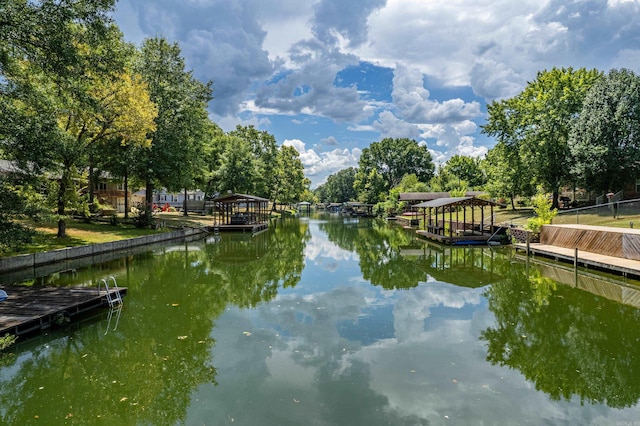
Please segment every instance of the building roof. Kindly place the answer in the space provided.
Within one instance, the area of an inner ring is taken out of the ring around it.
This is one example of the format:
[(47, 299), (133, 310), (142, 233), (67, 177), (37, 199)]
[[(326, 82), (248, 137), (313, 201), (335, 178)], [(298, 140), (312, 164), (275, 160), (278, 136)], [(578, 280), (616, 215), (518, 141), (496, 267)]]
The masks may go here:
[(432, 208), (446, 207), (461, 206), (485, 206), (489, 205), (494, 206), (501, 206), (502, 204), (498, 203), (488, 200), (478, 198), (471, 196), (465, 197), (458, 197), (440, 198), (427, 201), (414, 205), (414, 207), (425, 208), (431, 207)]
[[(399, 201), (427, 201), (442, 198), (450, 198), (450, 192), (407, 192), (399, 194)], [(484, 192), (481, 191), (467, 191), (464, 196), (473, 197), (478, 196)]]
[(212, 201), (217, 202), (228, 203), (243, 202), (269, 202), (269, 200), (265, 198), (244, 194), (228, 193), (224, 195), (217, 198)]

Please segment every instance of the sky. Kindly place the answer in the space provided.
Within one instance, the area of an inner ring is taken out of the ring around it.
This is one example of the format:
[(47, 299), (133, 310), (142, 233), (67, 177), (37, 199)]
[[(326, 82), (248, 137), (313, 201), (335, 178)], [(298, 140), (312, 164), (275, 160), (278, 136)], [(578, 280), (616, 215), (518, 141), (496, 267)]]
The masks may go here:
[(296, 147), (313, 189), (324, 182), (328, 176), (348, 167), (357, 167), (362, 149), (384, 138), (411, 138), (428, 148), (435, 164), (444, 164), (453, 154), (482, 157), (496, 142), (480, 132), (487, 117), (487, 103), (515, 96), (541, 71), (557, 68), (595, 68), (604, 72), (617, 67), (640, 73), (640, 0), (234, 0), (119, 0), (113, 16), (127, 41), (140, 45), (146, 37), (160, 36), (179, 44), (188, 69), (201, 81), (212, 81), (214, 98), (209, 105), (210, 118), (227, 132), (239, 125), (252, 125), (275, 136), (279, 144)]

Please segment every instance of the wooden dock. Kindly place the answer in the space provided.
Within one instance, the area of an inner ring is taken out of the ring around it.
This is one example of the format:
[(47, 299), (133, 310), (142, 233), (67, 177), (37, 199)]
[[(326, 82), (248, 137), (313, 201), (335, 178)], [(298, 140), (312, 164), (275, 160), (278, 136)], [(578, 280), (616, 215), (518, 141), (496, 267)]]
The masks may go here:
[[(568, 248), (538, 243), (531, 243), (529, 246), (529, 254), (538, 255), (567, 263), (573, 263), (583, 267), (595, 269), (619, 275), (640, 278), (640, 261), (578, 250), (576, 260), (576, 250)], [(526, 244), (520, 243), (515, 245), (516, 250), (527, 251)]]
[[(636, 229), (581, 225), (543, 225), (540, 236), (540, 243), (530, 243), (528, 249), (530, 254), (539, 255), (560, 261), (572, 263), (576, 266), (582, 266), (634, 278), (640, 278), (640, 231)], [(527, 243), (515, 244), (516, 250), (527, 250)]]
[(434, 241), (442, 244), (453, 245), (487, 245), (492, 238), (497, 242), (499, 239), (492, 233), (487, 231), (483, 233), (475, 231), (473, 233), (463, 234), (445, 235), (435, 232), (431, 232), (427, 230), (417, 230), (416, 233), (419, 238)]
[[(96, 287), (40, 287), (18, 286), (2, 286), (0, 288), (8, 293), (8, 298), (0, 302), (0, 337), (8, 333), (18, 336), (48, 329), (57, 325), (62, 325), (72, 320), (74, 316), (81, 314), (90, 310), (108, 306), (107, 297), (107, 292), (103, 289), (99, 291)], [(109, 289), (110, 296), (114, 298), (118, 292), (122, 298), (126, 293), (127, 288)]]
[(248, 232), (254, 234), (259, 233), (268, 229), (268, 222), (261, 222), (263, 223), (249, 224), (231, 224), (227, 225), (223, 224), (218, 224), (211, 226), (206, 227), (208, 232), (217, 232), (215, 231), (224, 232)]

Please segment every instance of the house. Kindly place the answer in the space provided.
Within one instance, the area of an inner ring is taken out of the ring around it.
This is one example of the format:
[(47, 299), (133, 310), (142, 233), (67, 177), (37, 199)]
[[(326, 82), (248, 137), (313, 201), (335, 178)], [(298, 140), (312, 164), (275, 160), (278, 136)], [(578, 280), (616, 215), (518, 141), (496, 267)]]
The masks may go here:
[[(153, 202), (157, 208), (161, 208), (167, 205), (181, 211), (184, 206), (185, 192), (172, 193), (167, 191), (166, 189), (161, 189), (153, 192)], [(205, 193), (198, 189), (194, 190), (190, 190), (186, 192), (187, 202), (187, 211), (194, 212), (205, 212), (209, 206), (205, 199)], [(141, 205), (145, 204), (146, 191), (143, 189), (132, 194), (132, 206)]]

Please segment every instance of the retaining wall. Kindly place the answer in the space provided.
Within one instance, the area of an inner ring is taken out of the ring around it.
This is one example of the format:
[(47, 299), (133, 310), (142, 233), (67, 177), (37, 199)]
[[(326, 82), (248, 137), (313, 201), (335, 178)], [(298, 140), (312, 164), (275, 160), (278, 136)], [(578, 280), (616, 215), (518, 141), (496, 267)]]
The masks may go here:
[(21, 255), (5, 258), (0, 258), (0, 273), (38, 267), (53, 264), (71, 261), (71, 260), (104, 255), (110, 253), (129, 250), (135, 247), (144, 246), (172, 240), (205, 235), (206, 231), (196, 228), (185, 228), (174, 232), (156, 234), (140, 237), (106, 243), (66, 248), (45, 252)]

